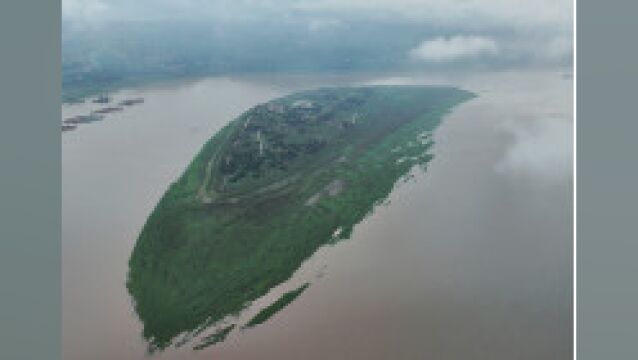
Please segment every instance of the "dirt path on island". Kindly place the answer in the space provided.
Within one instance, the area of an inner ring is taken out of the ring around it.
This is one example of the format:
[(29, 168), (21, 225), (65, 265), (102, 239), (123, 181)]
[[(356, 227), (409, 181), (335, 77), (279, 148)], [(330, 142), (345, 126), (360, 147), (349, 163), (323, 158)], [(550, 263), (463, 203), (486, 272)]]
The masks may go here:
[(198, 194), (197, 196), (203, 204), (209, 204), (213, 202), (213, 197), (210, 196), (207, 190), (211, 177), (212, 169), (214, 165), (218, 155), (214, 155), (208, 162), (206, 166), (204, 178), (201, 185), (198, 190)]

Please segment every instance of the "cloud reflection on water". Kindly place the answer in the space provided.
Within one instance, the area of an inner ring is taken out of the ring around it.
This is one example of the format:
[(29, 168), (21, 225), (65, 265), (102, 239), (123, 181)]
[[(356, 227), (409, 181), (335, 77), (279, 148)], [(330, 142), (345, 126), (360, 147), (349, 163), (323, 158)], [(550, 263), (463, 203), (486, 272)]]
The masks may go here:
[(572, 174), (573, 137), (572, 135), (573, 129), (571, 121), (563, 118), (546, 117), (524, 122), (515, 122), (509, 123), (505, 131), (510, 133), (514, 140), (502, 159), (496, 166), (496, 171), (506, 174), (531, 177), (542, 184), (552, 184), (568, 180)]

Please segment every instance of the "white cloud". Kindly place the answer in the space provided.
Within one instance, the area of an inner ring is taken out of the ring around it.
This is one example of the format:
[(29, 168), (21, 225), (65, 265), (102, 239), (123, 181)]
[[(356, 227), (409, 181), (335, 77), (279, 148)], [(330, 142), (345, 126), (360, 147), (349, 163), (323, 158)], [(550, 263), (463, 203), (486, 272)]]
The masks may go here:
[(398, 14), (410, 19), (423, 20), (433, 23), (447, 23), (480, 22), (495, 23), (519, 26), (555, 26), (571, 28), (571, 24), (573, 13), (572, 0), (419, 0), (296, 0), (293, 5), (299, 9), (310, 11), (337, 11), (350, 10), (359, 12), (364, 11)]
[(87, 20), (88, 19), (95, 19), (101, 17), (109, 11), (110, 5), (104, 0), (62, 0), (62, 14), (63, 18)]
[(490, 38), (481, 36), (454, 36), (449, 38), (439, 37), (432, 40), (426, 40), (414, 49), (410, 50), (409, 54), (413, 59), (437, 62), (448, 61), (487, 55), (493, 55), (498, 52), (498, 48), (496, 42)]
[(309, 20), (307, 25), (308, 29), (311, 33), (316, 33), (337, 28), (338, 28), (343, 24), (340, 20), (332, 18), (314, 18)]
[(572, 48), (572, 41), (571, 37), (565, 36), (556, 36), (548, 41), (544, 50), (542, 54), (543, 59), (546, 60), (553, 61), (562, 60), (571, 56), (573, 51)]

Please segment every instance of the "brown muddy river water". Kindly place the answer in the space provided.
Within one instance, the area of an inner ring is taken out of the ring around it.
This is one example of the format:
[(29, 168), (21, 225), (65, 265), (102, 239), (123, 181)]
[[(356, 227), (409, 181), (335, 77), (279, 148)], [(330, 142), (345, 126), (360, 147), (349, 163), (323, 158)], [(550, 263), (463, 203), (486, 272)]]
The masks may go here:
[[(319, 249), (291, 278), (237, 316), (246, 320), (284, 293), (308, 281), (312, 284), (299, 298), (267, 322), (248, 330), (232, 332), (224, 342), (197, 352), (190, 346), (171, 348), (149, 358), (166, 359), (496, 359), (572, 359), (573, 184), (572, 165), (572, 81), (561, 69), (554, 71), (488, 73), (433, 77), (414, 75), (370, 75), (354, 77), (216, 78), (170, 83), (112, 93), (114, 100), (142, 96), (146, 102), (106, 116), (103, 121), (83, 125), (62, 135), (63, 209), (63, 354), (65, 360), (148, 359), (141, 326), (125, 286), (127, 262), (141, 227), (170, 182), (178, 177), (203, 143), (226, 123), (251, 106), (297, 90), (328, 85), (369, 84), (451, 84), (475, 92), (478, 97), (452, 110), (434, 134), (433, 158), (426, 171), (414, 170), (412, 179), (398, 183), (386, 203), (356, 227), (351, 239)], [(89, 103), (62, 106), (64, 118), (105, 106)]]

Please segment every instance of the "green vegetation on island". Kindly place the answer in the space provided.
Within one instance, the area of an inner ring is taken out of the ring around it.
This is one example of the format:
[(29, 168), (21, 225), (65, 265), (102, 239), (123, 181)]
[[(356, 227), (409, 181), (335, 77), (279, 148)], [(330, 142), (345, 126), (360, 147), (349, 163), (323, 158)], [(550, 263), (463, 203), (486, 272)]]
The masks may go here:
[(297, 298), (303, 292), (307, 289), (310, 284), (306, 282), (305, 284), (296, 289), (290, 291), (282, 295), (280, 298), (270, 305), (263, 309), (250, 320), (243, 328), (249, 328), (261, 324), (265, 322), (278, 312), (284, 308)]
[[(128, 289), (134, 300), (136, 311), (144, 326), (143, 333), (152, 350), (170, 346), (178, 335), (200, 331), (203, 324), (214, 324), (229, 315), (237, 314), (250, 303), (290, 277), (296, 269), (322, 245), (349, 237), (353, 227), (387, 197), (396, 182), (416, 165), (425, 165), (432, 157), (426, 151), (432, 144), (431, 133), (452, 107), (473, 97), (471, 93), (451, 87), (429, 86), (368, 86), (360, 87), (323, 89), (301, 92), (254, 107), (227, 125), (207, 142), (179, 179), (170, 186), (148, 219), (140, 234), (129, 262)], [(284, 301), (283, 306), (300, 294), (304, 290)]]

